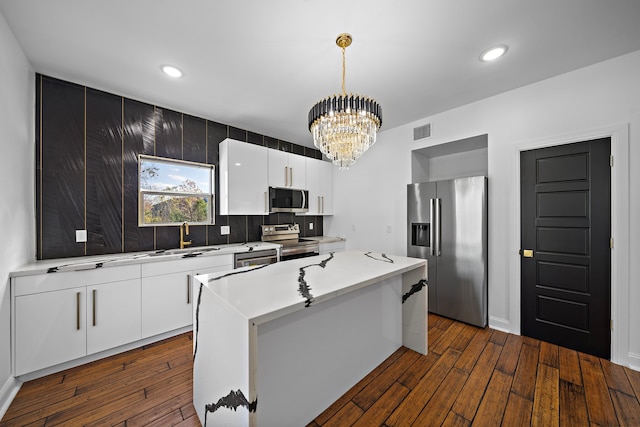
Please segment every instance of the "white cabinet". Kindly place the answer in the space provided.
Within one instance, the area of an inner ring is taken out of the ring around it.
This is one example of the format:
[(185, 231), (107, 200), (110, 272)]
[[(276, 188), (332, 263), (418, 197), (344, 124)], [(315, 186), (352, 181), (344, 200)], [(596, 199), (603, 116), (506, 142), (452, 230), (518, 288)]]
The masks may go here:
[(309, 192), (309, 210), (307, 215), (333, 215), (333, 165), (329, 162), (310, 158), (306, 158), (306, 181)]
[(268, 148), (230, 139), (226, 139), (220, 143), (219, 151), (220, 215), (267, 215), (269, 210), (267, 197), (268, 185)]
[(274, 149), (268, 149), (268, 164), (269, 176), (268, 180), (269, 186), (276, 187), (285, 187), (297, 189), (307, 189), (305, 173), (306, 167), (305, 165), (306, 157)]
[(141, 339), (141, 291), (139, 278), (123, 281), (97, 285), (87, 287), (87, 354), (92, 354)]
[(60, 272), (12, 278), (13, 314), (14, 370), (16, 376), (45, 368), (140, 339), (140, 265), (127, 266), (81, 271)]
[(20, 375), (81, 357), (86, 355), (86, 323), (85, 314), (86, 310), (85, 287), (15, 297), (14, 305), (15, 315), (15, 346), (14, 350), (15, 374)]
[(197, 290), (193, 289), (193, 277), (197, 274), (228, 270), (232, 270), (233, 255), (222, 255), (200, 258), (168, 261), (160, 263), (143, 264), (142, 269), (142, 337), (144, 338), (191, 325), (193, 320), (194, 295), (197, 298)]

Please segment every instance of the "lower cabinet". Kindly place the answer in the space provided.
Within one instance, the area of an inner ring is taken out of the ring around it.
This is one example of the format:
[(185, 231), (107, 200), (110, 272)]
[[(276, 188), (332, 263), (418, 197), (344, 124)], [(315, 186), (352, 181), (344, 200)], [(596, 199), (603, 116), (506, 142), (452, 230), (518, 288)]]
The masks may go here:
[(188, 326), (192, 324), (194, 300), (193, 275), (230, 270), (233, 266), (233, 254), (226, 254), (208, 257), (180, 259), (104, 268), (95, 268), (79, 271), (68, 271), (11, 277), (13, 371), (15, 376), (20, 376), (108, 350)]
[(197, 292), (194, 296), (193, 277), (197, 274), (201, 274), (232, 269), (233, 255), (223, 255), (213, 257), (185, 260), (168, 261), (161, 264), (151, 263), (142, 265), (142, 337), (145, 338), (165, 332), (191, 325), (193, 321), (193, 314), (194, 298), (197, 298)]
[(16, 297), (14, 306), (15, 314), (15, 374), (20, 375), (81, 357), (86, 355), (86, 288), (83, 287)]
[(141, 296), (139, 279), (123, 281), (87, 287), (87, 354), (92, 354), (141, 339)]
[(140, 279), (131, 279), (122, 281), (16, 296), (14, 304), (15, 316), (15, 374), (20, 375), (62, 363), (141, 339), (140, 326)]

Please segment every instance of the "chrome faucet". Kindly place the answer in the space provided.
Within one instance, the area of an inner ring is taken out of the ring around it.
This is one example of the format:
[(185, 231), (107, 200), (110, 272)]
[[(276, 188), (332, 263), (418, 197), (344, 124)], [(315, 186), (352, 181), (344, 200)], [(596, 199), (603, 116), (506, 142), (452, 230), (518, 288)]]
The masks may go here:
[(184, 249), (186, 245), (187, 246), (192, 244), (192, 240), (186, 241), (184, 239), (184, 237), (189, 235), (189, 226), (188, 222), (185, 221), (180, 227), (180, 249)]

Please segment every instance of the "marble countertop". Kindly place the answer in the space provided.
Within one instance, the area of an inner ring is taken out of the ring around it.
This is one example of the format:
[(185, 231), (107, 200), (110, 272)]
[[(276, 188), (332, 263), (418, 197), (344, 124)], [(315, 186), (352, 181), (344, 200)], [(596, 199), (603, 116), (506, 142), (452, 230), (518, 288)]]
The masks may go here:
[(265, 249), (278, 249), (281, 245), (265, 242), (251, 242), (247, 243), (207, 246), (181, 249), (176, 249), (118, 254), (111, 254), (94, 256), (76, 257), (36, 261), (24, 265), (9, 273), (10, 277), (14, 277), (41, 274), (49, 272), (86, 270), (96, 268), (173, 260), (185, 258), (202, 257), (240, 253)]
[[(298, 259), (262, 266), (242, 268), (225, 273), (202, 275), (195, 277), (201, 282), (200, 291), (205, 286), (232, 307), (249, 321), (258, 324), (286, 315), (312, 305), (378, 282), (387, 278), (421, 267), (425, 268), (426, 280), (426, 261), (421, 259), (359, 251), (346, 251)], [(422, 282), (416, 284), (416, 292), (424, 286)]]

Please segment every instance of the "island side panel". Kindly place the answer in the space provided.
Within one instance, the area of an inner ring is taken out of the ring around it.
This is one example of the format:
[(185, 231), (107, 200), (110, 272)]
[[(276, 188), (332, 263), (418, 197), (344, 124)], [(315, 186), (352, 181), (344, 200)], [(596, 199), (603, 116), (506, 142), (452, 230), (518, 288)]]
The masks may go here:
[(372, 285), (270, 321), (258, 326), (256, 389), (259, 403), (256, 413), (252, 415), (260, 426), (306, 425), (382, 362), (401, 346), (402, 342), (402, 276), (398, 275)]
[(403, 333), (403, 345), (419, 353), (426, 355), (428, 352), (428, 311), (427, 266), (425, 265), (405, 273), (402, 276), (402, 288), (403, 296), (402, 311)]
[[(250, 409), (252, 400), (249, 395), (249, 324), (247, 320), (206, 287), (202, 285), (194, 317), (194, 346), (193, 389), (193, 403), (202, 426), (248, 426)], [(210, 276), (201, 276), (205, 280)]]

